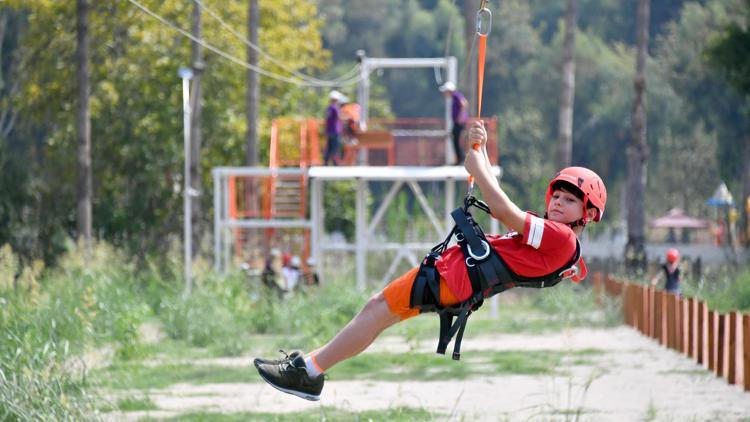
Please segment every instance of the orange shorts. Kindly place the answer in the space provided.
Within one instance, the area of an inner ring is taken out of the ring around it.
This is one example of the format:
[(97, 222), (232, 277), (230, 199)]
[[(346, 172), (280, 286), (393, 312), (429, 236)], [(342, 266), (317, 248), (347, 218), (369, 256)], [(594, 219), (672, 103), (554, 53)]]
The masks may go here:
[[(419, 309), (414, 309), (409, 307), (412, 287), (419, 269), (420, 268), (416, 267), (408, 271), (388, 284), (383, 291), (384, 296), (390, 311), (394, 314), (400, 316), (401, 320), (410, 318), (419, 314)], [(440, 276), (440, 304), (448, 306), (460, 303), (449, 289), (444, 278)]]

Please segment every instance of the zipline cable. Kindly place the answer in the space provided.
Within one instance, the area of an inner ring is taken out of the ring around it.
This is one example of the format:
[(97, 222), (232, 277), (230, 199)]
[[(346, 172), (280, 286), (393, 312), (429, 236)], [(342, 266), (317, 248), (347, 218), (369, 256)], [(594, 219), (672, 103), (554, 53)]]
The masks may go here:
[[(319, 84), (332, 84), (345, 83), (349, 81), (358, 78), (358, 75), (352, 78), (359, 71), (359, 67), (355, 66), (337, 78), (330, 80), (323, 80), (301, 73), (282, 62), (260, 48), (234, 29), (215, 12), (209, 8), (200, 0), (193, 0), (199, 7), (205, 11), (223, 27), (238, 39), (280, 68), (298, 77), (303, 80)], [(337, 85), (329, 85), (332, 86), (339, 86)]]
[(161, 16), (151, 11), (136, 0), (127, 0), (144, 12), (168, 27), (222, 57), (238, 65), (275, 80), (303, 87), (337, 87), (353, 85), (359, 81), (359, 77), (351, 79), (345, 83), (327, 84), (314, 83), (277, 74), (247, 63), (240, 59), (212, 45), (171, 23)]
[[(447, 62), (449, 56), (450, 46), (452, 40), (453, 24), (453, 18), (449, 14), (448, 26), (445, 44), (444, 51), (444, 56)], [(439, 86), (443, 85), (443, 81), (441, 72), (438, 67), (434, 67), (434, 74), (437, 85)], [(450, 9), (455, 9), (455, 0), (451, 0)]]

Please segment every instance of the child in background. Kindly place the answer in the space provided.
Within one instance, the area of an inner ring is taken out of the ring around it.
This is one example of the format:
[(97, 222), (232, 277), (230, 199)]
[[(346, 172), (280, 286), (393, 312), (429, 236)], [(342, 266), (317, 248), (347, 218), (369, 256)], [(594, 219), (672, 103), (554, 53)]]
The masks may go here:
[(665, 290), (670, 293), (680, 295), (681, 290), (680, 287), (680, 271), (679, 267), (680, 255), (678, 249), (671, 248), (666, 251), (666, 263), (661, 265), (661, 271), (657, 272), (651, 280), (651, 285), (655, 286), (663, 277), (666, 281)]

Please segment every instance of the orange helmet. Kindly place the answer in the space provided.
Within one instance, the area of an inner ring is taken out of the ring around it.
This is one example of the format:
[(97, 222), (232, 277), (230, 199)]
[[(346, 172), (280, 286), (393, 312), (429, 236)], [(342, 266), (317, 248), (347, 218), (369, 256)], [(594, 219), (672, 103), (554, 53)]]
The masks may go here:
[(671, 248), (667, 250), (666, 255), (666, 259), (668, 263), (672, 264), (678, 261), (679, 259), (679, 252), (677, 249)]
[(594, 218), (595, 223), (600, 221), (604, 213), (607, 197), (606, 188), (601, 178), (593, 171), (583, 167), (568, 167), (563, 169), (555, 175), (549, 183), (546, 195), (546, 208), (548, 208), (553, 192), (553, 186), (556, 182), (563, 181), (567, 182), (576, 187), (583, 193), (584, 213), (582, 218), (583, 224), (587, 223), (586, 209), (589, 203), (596, 208), (597, 212)]

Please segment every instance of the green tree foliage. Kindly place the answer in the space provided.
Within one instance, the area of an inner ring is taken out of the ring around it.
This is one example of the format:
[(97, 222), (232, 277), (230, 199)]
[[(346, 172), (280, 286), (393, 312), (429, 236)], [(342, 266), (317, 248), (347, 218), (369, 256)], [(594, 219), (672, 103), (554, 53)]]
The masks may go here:
[[(422, 1), (412, 0), (363, 0), (353, 6), (352, 2), (344, 0), (318, 0), (322, 18), (326, 21), (323, 30), (325, 46), (331, 49), (335, 62), (353, 62), (359, 49), (364, 50), (369, 57), (442, 57), (447, 52), (462, 59), (465, 55), (463, 48), (463, 25), (458, 7), (449, 0)], [(437, 74), (431, 69), (410, 69), (406, 70), (389, 70), (373, 75), (373, 85), (387, 85), (391, 106), (398, 117), (443, 117), (443, 99), (437, 89), (446, 76)], [(413, 101), (416, 96), (421, 101)]]
[[(708, 49), (708, 61), (727, 74), (729, 81), (744, 100), (746, 106), (743, 111), (750, 111), (747, 106), (750, 101), (750, 31), (748, 27), (750, 23), (750, 1), (745, 0), (744, 22), (734, 22), (727, 27), (724, 34)], [(748, 245), (748, 219), (749, 207), (743, 206), (750, 196), (750, 128), (746, 128), (744, 135), (744, 162), (742, 170), (742, 193), (739, 203), (743, 217), (741, 226), (745, 235), (739, 236), (745, 239), (745, 244)]]
[[(655, 71), (663, 81), (658, 87), (669, 99), (659, 110), (663, 117), (668, 117), (667, 141), (652, 146), (652, 159), (660, 169), (659, 178), (650, 183), (650, 192), (654, 198), (668, 198), (676, 194), (682, 196), (682, 206), (699, 210), (718, 184), (720, 179), (726, 181), (732, 191), (738, 192), (742, 167), (741, 145), (750, 128), (750, 102), (737, 94), (728, 83), (723, 74), (710, 65), (706, 59), (708, 50), (712, 42), (723, 33), (725, 27), (743, 16), (744, 0), (733, 0), (721, 2), (708, 2), (704, 5), (691, 2), (684, 6), (678, 19), (668, 24), (668, 29), (660, 40), (654, 55)], [(675, 147), (683, 151), (673, 154), (669, 149)], [(671, 137), (677, 138), (677, 143), (669, 141)]]
[[(189, 62), (189, 40), (144, 13), (127, 1), (93, 3), (90, 26), (92, 45), (91, 81), (92, 149), (94, 180), (94, 225), (96, 235), (137, 252), (164, 250), (172, 235), (178, 234), (181, 226), (182, 142), (181, 92), (177, 69)], [(6, 2), (24, 28), (18, 46), (11, 45), (21, 89), (12, 101), (22, 117), (10, 137), (28, 158), (24, 165), (30, 182), (22, 186), (4, 185), (18, 197), (31, 190), (34, 195), (13, 205), (34, 210), (24, 223), (37, 228), (34, 238), (37, 247), (28, 252), (50, 258), (60, 251), (62, 239), (74, 229), (75, 143), (74, 121), (75, 99), (75, 4), (39, 0)], [(204, 143), (202, 160), (205, 190), (201, 200), (206, 210), (211, 208), (211, 166), (240, 164), (244, 155), (244, 69), (216, 55), (208, 53), (204, 81)], [(328, 55), (322, 48), (315, 6), (309, 2), (261, 1), (261, 47), (290, 67), (308, 73), (327, 67)], [(314, 91), (263, 77), (261, 81), (263, 142), (268, 143), (268, 116), (307, 114), (319, 107), (318, 95)], [(205, 15), (204, 40), (236, 57), (244, 58), (244, 45), (216, 20)], [(144, 2), (145, 6), (181, 28), (189, 28), (191, 2)], [(243, 33), (245, 1), (206, 1), (202, 2), (238, 32)], [(281, 72), (262, 60), (260, 64), (274, 72)]]
[[(124, 0), (92, 3), (92, 95), (91, 104), (94, 177), (94, 226), (96, 236), (140, 252), (163, 250), (170, 239), (181, 235), (182, 151), (181, 90), (176, 70), (189, 62), (189, 41)], [(60, 253), (74, 227), (75, 128), (74, 5), (48, 0), (6, 0), (0, 10), (9, 23), (0, 48), (0, 111), (13, 110), (18, 116), (12, 129), (0, 141), (0, 191), (0, 241), (8, 241), (24, 256), (51, 258)], [(652, 3), (647, 102), (650, 159), (646, 215), (659, 214), (674, 206), (686, 207), (691, 214), (706, 212), (701, 205), (722, 178), (737, 193), (743, 159), (735, 151), (750, 127), (747, 99), (732, 89), (723, 72), (709, 65), (706, 51), (731, 23), (741, 24), (746, 8), (743, 0), (673, 0)], [(488, 45), (483, 114), (498, 116), (503, 184), (522, 207), (540, 211), (548, 178), (553, 174), (564, 2), (506, 0), (490, 3), (494, 18)], [(296, 70), (329, 78), (349, 70), (355, 62), (355, 50), (364, 49), (370, 57), (439, 57), (448, 54), (458, 56), (461, 73), (467, 70), (461, 0), (364, 0), (355, 4), (341, 0), (275, 1), (261, 1), (260, 46)], [(612, 200), (606, 222), (616, 222), (624, 215), (616, 204), (622, 195), (625, 172), (624, 148), (629, 135), (634, 61), (635, 1), (579, 0), (579, 31), (576, 35), (576, 86), (573, 134), (573, 164), (591, 166), (606, 179)], [(211, 209), (211, 166), (243, 164), (245, 69), (207, 51), (204, 79), (203, 208)], [(442, 117), (443, 101), (436, 88), (442, 77), (431, 70), (389, 70), (372, 75), (372, 116)], [(321, 116), (326, 102), (324, 90), (298, 87), (261, 76), (260, 149), (261, 165), (266, 158), (270, 119), (282, 116)], [(207, 12), (203, 16), (205, 40), (244, 61), (246, 46)], [(235, 30), (244, 35), (247, 2), (204, 0), (204, 4)], [(143, 4), (181, 28), (188, 29), (192, 2), (143, 0)], [(284, 71), (261, 56), (261, 66), (279, 74)], [(353, 97), (353, 87), (343, 87), (346, 93)]]

